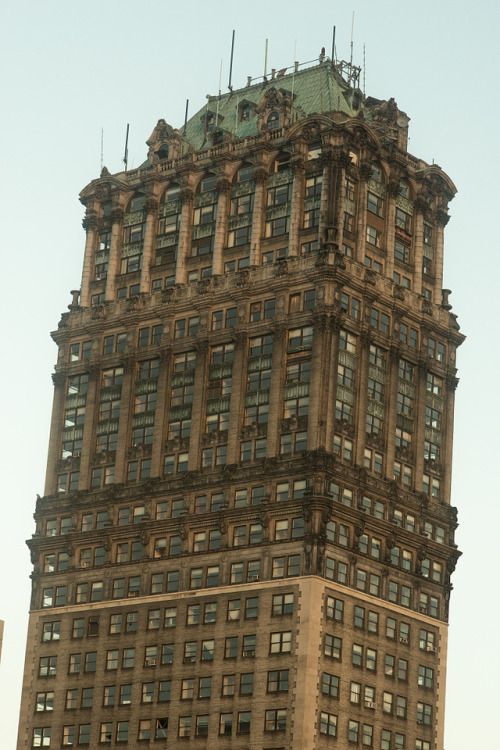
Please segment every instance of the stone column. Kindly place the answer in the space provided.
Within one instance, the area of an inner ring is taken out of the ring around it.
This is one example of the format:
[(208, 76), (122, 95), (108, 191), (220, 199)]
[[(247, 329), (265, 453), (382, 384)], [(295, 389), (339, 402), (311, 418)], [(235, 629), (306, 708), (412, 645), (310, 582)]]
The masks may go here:
[(413, 448), (415, 457), (413, 483), (413, 488), (420, 493), (422, 489), (422, 481), (424, 470), (424, 457), (425, 423), (426, 401), (427, 394), (426, 387), (426, 381), (427, 369), (425, 360), (419, 359), (418, 365), (416, 369), (417, 375), (417, 380), (415, 384), (414, 418)]
[(205, 416), (204, 406), (205, 402), (204, 396), (205, 390), (206, 374), (208, 359), (208, 341), (205, 339), (199, 339), (196, 345), (197, 354), (193, 392), (192, 412), (191, 421), (191, 429), (189, 445), (188, 471), (194, 471), (199, 469), (200, 465), (199, 459), (201, 439), (204, 432)]
[(194, 197), (194, 191), (190, 188), (183, 188), (180, 192), (179, 196), (182, 206), (179, 234), (178, 249), (176, 269), (176, 284), (182, 284), (186, 283), (187, 276), (186, 263), (186, 258), (189, 257), (191, 245)]
[(386, 193), (387, 199), (386, 244), (386, 259), (385, 276), (391, 280), (393, 279), (394, 265), (395, 235), (396, 197), (399, 193), (400, 187), (398, 182), (392, 182), (387, 187)]
[(443, 275), (444, 251), (444, 229), (450, 219), (444, 210), (438, 210), (436, 217), (436, 228), (435, 226), (436, 238), (434, 251), (435, 273), (435, 278), (433, 300), (437, 305), (441, 304), (442, 297)]
[(123, 226), (124, 212), (122, 208), (116, 208), (111, 211), (112, 229), (108, 267), (106, 283), (105, 300), (111, 300), (115, 299), (116, 289), (116, 277), (120, 272), (120, 254), (123, 238)]
[(279, 445), (280, 425), (283, 411), (282, 396), (282, 375), (285, 364), (287, 327), (282, 323), (277, 323), (273, 328), (273, 349), (271, 373), (270, 400), (269, 417), (267, 431), (267, 444), (266, 457), (273, 457), (279, 455)]
[(422, 284), (423, 254), (423, 226), (425, 213), (428, 207), (427, 203), (423, 198), (419, 198), (415, 203), (413, 247), (414, 259), (414, 279), (412, 289), (417, 294), (423, 293)]
[(223, 257), (223, 250), (227, 242), (227, 235), (229, 204), (229, 198), (231, 187), (230, 183), (227, 179), (223, 178), (216, 181), (216, 189), (218, 193), (217, 214), (214, 243), (212, 270), (212, 275), (220, 276), (223, 275), (224, 266)]
[(80, 297), (80, 306), (85, 307), (90, 306), (90, 283), (93, 277), (93, 271), (94, 259), (97, 246), (97, 212), (88, 205), (86, 215), (82, 223), (83, 226), (86, 231), (86, 238)]
[(356, 228), (356, 249), (355, 256), (357, 261), (364, 265), (364, 261), (366, 238), (367, 212), (367, 182), (371, 173), (371, 167), (367, 164), (362, 164), (359, 169), (359, 177), (357, 203)]
[(67, 378), (64, 372), (57, 372), (52, 375), (54, 387), (52, 415), (50, 431), (49, 448), (44, 491), (44, 495), (54, 494), (57, 488), (56, 473), (56, 467), (61, 455), (61, 431), (63, 423), (64, 407), (65, 403)]
[(330, 367), (325, 369), (328, 374), (328, 382), (326, 383), (327, 393), (327, 400), (325, 406), (325, 418), (326, 422), (325, 433), (325, 450), (330, 453), (333, 451), (333, 438), (335, 431), (335, 407), (339, 357), (339, 333), (342, 323), (342, 317), (339, 315), (330, 319), (330, 327), (331, 331), (329, 335), (330, 340), (329, 344), (330, 356)]
[(254, 170), (252, 174), (255, 184), (254, 202), (252, 220), (252, 225), (250, 246), (250, 266), (257, 266), (261, 264), (260, 250), (263, 233), (263, 226), (265, 214), (266, 192), (268, 173), (266, 169), (261, 167)]
[(345, 205), (346, 193), (345, 189), (346, 169), (350, 164), (350, 156), (342, 150), (338, 150), (337, 153), (334, 152), (336, 158), (333, 173), (334, 175), (332, 183), (332, 188), (334, 204), (332, 208), (332, 221), (337, 230), (336, 233), (336, 241), (341, 252), (342, 248)]
[(309, 402), (307, 436), (307, 449), (311, 451), (325, 444), (325, 411), (324, 406), (325, 382), (328, 371), (327, 360), (327, 346), (328, 338), (326, 329), (328, 322), (327, 313), (316, 313), (313, 318), (313, 342), (311, 358), (311, 372), (309, 396)]
[(114, 479), (115, 483), (125, 482), (127, 478), (127, 474), (128, 452), (132, 445), (131, 440), (131, 426), (134, 407), (132, 395), (136, 365), (133, 356), (122, 359), (123, 371), (123, 378), (121, 390), (120, 415), (119, 420), (117, 443), (117, 449), (115, 459), (115, 475)]
[(144, 204), (144, 210), (146, 213), (145, 232), (144, 236), (142, 262), (140, 285), (140, 293), (151, 292), (151, 267), (154, 260), (155, 243), (156, 235), (155, 229), (157, 224), (158, 206), (157, 200), (153, 198), (148, 198)]
[(440, 464), (442, 468), (442, 473), (440, 499), (448, 504), (450, 503), (451, 491), (452, 464), (453, 442), (453, 432), (455, 393), (458, 382), (457, 378), (451, 374), (447, 374), (445, 381), (445, 393), (443, 418), (443, 439), (444, 445), (441, 446)]
[(369, 350), (371, 341), (370, 336), (370, 331), (366, 330), (362, 330), (360, 338), (360, 348), (358, 364), (359, 374), (358, 381), (356, 417), (357, 424), (356, 437), (356, 455), (355, 462), (360, 466), (364, 466), (364, 452), (366, 437), (366, 418), (368, 398), (368, 392)]
[(332, 224), (332, 220), (330, 208), (333, 202), (332, 179), (333, 154), (330, 148), (322, 150), (321, 160), (323, 164), (320, 209), (320, 217), (318, 231), (318, 235), (321, 242), (326, 235), (326, 227)]
[(85, 405), (85, 418), (83, 431), (81, 457), (80, 460), (80, 474), (79, 489), (89, 489), (91, 485), (92, 458), (96, 453), (96, 427), (98, 419), (99, 401), (98, 397), (99, 389), (100, 366), (96, 361), (88, 367), (88, 384)]
[(305, 174), (304, 160), (301, 158), (297, 158), (292, 162), (293, 178), (292, 196), (289, 233), (288, 252), (289, 257), (300, 255), (299, 246), (299, 232), (303, 214)]
[(234, 338), (234, 356), (232, 368), (231, 396), (230, 405), (230, 413), (227, 437), (228, 441), (227, 456), (227, 464), (239, 463), (239, 449), (240, 427), (243, 423), (243, 416), (240, 412), (240, 405), (243, 404), (246, 387), (246, 380), (247, 376), (246, 365), (247, 335), (243, 332), (238, 332)]
[(153, 441), (151, 459), (151, 477), (162, 476), (163, 472), (162, 459), (163, 447), (165, 440), (165, 418), (168, 408), (168, 398), (170, 390), (169, 375), (172, 356), (170, 348), (160, 350), (158, 379), (157, 386), (157, 397), (155, 415), (155, 420)]
[(399, 364), (400, 352), (398, 346), (391, 346), (388, 354), (389, 358), (385, 399), (385, 420), (384, 430), (386, 438), (386, 457), (385, 476), (388, 480), (392, 481), (394, 477), (395, 444), (395, 433), (397, 425), (397, 399), (399, 376)]

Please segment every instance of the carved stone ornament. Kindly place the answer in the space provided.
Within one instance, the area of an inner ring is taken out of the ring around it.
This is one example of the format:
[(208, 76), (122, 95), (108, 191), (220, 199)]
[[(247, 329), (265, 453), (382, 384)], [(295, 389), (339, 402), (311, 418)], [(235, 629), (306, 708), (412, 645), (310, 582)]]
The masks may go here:
[(433, 312), (432, 303), (431, 305), (430, 301), (423, 297), (422, 302), (422, 313), (426, 314), (427, 315), (432, 316)]
[(346, 268), (345, 256), (337, 249), (334, 253), (334, 268), (338, 269), (345, 270)]
[(100, 304), (92, 308), (91, 317), (93, 321), (97, 321), (103, 319), (105, 316), (106, 310), (104, 305)]
[(367, 348), (370, 346), (372, 338), (370, 329), (364, 328), (361, 332), (360, 338), (361, 346)]
[(156, 199), (152, 198), (148, 198), (144, 203), (143, 207), (144, 211), (148, 214), (155, 214), (158, 209), (158, 202)]
[(253, 170), (252, 175), (253, 180), (257, 184), (263, 184), (267, 182), (268, 176), (268, 171), (262, 167), (258, 167)]
[(287, 327), (281, 323), (277, 323), (271, 326), (271, 331), (273, 336), (276, 341), (281, 341), (284, 339), (287, 332)]
[(245, 286), (249, 283), (250, 279), (250, 273), (248, 269), (241, 269), (236, 275), (236, 286), (239, 287)]
[(170, 287), (161, 291), (161, 300), (162, 304), (166, 304), (170, 302), (174, 302), (178, 297), (178, 289), (175, 285), (174, 287)]
[(196, 285), (196, 291), (198, 295), (206, 295), (210, 291), (211, 287), (211, 278), (205, 278), (198, 281)]
[(200, 355), (204, 355), (208, 351), (209, 345), (208, 339), (204, 337), (196, 340), (195, 344), (195, 348), (196, 352)]
[(179, 199), (183, 205), (187, 203), (192, 202), (194, 199), (194, 191), (190, 188), (184, 187), (184, 188), (180, 190), (179, 197)]
[(371, 163), (367, 162), (363, 162), (359, 167), (359, 175), (361, 179), (366, 181), (370, 178), (372, 170), (372, 168)]
[(59, 387), (64, 384), (66, 380), (66, 376), (64, 372), (54, 372), (56, 373), (52, 373), (52, 380), (55, 387)]
[(123, 222), (124, 216), (124, 212), (122, 208), (113, 208), (110, 213), (110, 217), (113, 223), (121, 224)]
[(97, 223), (98, 221), (96, 213), (93, 211), (87, 213), (82, 221), (82, 225), (85, 231), (94, 231), (97, 227)]
[(324, 331), (328, 328), (329, 316), (325, 313), (315, 312), (312, 317), (310, 322), (313, 327), (315, 331), (320, 332)]
[(130, 356), (125, 356), (120, 359), (120, 362), (123, 368), (124, 373), (130, 373), (134, 371), (135, 367), (135, 361), (134, 357)]
[(399, 488), (398, 484), (396, 480), (391, 480), (389, 483), (389, 491), (390, 497), (394, 499), (396, 502), (399, 498)]
[[(109, 200), (111, 195), (111, 184), (108, 182), (102, 182), (96, 186), (95, 193), (96, 198), (101, 202)], [(109, 172), (106, 167), (103, 167), (101, 174), (101, 178), (109, 176)]]
[(405, 301), (405, 295), (403, 287), (397, 284), (394, 284), (393, 289), (393, 296), (394, 298), (403, 302)]
[(231, 183), (225, 178), (221, 178), (216, 181), (215, 186), (216, 191), (220, 194), (228, 194), (231, 189)]
[(282, 278), (288, 275), (289, 271), (288, 266), (288, 262), (286, 258), (282, 258), (277, 260), (274, 264), (274, 274), (275, 278)]
[(365, 267), (364, 274), (364, 279), (365, 283), (375, 286), (377, 274), (372, 269), (366, 268)]
[(224, 516), (220, 515), (217, 522), (217, 526), (222, 536), (223, 535), (227, 533), (228, 525), (226, 520)]
[(58, 324), (58, 329), (61, 329), (67, 327), (69, 317), (69, 313), (62, 313), (61, 316), (60, 320)]
[(444, 210), (440, 209), (438, 209), (436, 213), (436, 220), (439, 226), (444, 228), (447, 224), (450, 218), (450, 217)]
[(246, 347), (247, 339), (247, 331), (236, 331), (231, 338), (235, 349), (241, 349)]
[(98, 378), (100, 374), (100, 366), (97, 364), (92, 364), (87, 367), (87, 372), (89, 381), (96, 381)]
[(265, 474), (271, 474), (277, 471), (279, 467), (279, 459), (276, 457), (269, 457), (264, 459), (263, 468)]
[(414, 203), (414, 207), (416, 212), (422, 214), (426, 219), (431, 211), (430, 210), (429, 201), (424, 198), (424, 197), (420, 195), (417, 198)]

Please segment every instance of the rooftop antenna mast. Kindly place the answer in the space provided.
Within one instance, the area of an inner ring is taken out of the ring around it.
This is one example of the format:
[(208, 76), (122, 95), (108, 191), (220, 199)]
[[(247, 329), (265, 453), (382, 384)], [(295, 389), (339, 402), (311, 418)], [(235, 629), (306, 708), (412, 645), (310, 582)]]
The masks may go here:
[(333, 28), (332, 43), (332, 48), (331, 59), (332, 63), (335, 63), (335, 39), (336, 31), (336, 27), (334, 24)]
[(234, 48), (235, 34), (235, 30), (233, 30), (232, 35), (231, 55), (230, 60), (229, 82), (228, 87), (231, 92), (232, 90), (232, 74), (233, 60)]
[(350, 55), (350, 64), (352, 68), (353, 62), (353, 41), (354, 21), (354, 17), (355, 13), (353, 10), (352, 17), (351, 37), (350, 50), (351, 54)]
[(102, 172), (103, 166), (103, 126), (101, 129), (101, 151), (100, 168), (100, 172)]
[(128, 161), (128, 148), (129, 128), (129, 124), (127, 124), (126, 135), (125, 148), (123, 160), (125, 167), (125, 172), (127, 171)]
[(363, 96), (367, 95), (366, 94), (366, 45), (364, 42), (363, 47)]
[(216, 128), (218, 125), (219, 109), (221, 97), (221, 86), (222, 70), (222, 66), (223, 62), (221, 58), (220, 66), (219, 83), (218, 96), (216, 112)]
[(183, 133), (184, 137), (186, 135), (187, 125), (188, 113), (189, 99), (186, 100), (185, 119), (184, 124)]
[(295, 73), (297, 69), (297, 64), (296, 59), (297, 55), (296, 52), (297, 42), (295, 39), (294, 48), (294, 67), (292, 77), (292, 89), (291, 93), (292, 97), (292, 107), (293, 105), (294, 89), (294, 85)]
[(264, 75), (264, 80), (267, 80), (267, 69), (268, 49), (268, 40), (266, 37), (265, 50), (265, 56)]

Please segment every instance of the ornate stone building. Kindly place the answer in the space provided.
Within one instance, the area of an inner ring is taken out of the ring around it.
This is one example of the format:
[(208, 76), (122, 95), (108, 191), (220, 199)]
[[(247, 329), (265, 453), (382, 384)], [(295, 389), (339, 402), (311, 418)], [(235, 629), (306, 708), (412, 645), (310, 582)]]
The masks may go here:
[(455, 187), (446, 173), (407, 152), (408, 117), (391, 101), (364, 97), (356, 87), (356, 71), (322, 59), (318, 65), (281, 72), (209, 101), (180, 131), (160, 119), (149, 140), (147, 161), (138, 169), (111, 175), (106, 169), (82, 191), (86, 240), (81, 288), (53, 334), (58, 349), (46, 487), (36, 506), (36, 532), (29, 542), (33, 566), (33, 585), (18, 749), (154, 745), (271, 750), (371, 747), (380, 750), (442, 750), (450, 578), (459, 555), (455, 544), (456, 512), (450, 498), (456, 348), (464, 341), (443, 286), (443, 233)]

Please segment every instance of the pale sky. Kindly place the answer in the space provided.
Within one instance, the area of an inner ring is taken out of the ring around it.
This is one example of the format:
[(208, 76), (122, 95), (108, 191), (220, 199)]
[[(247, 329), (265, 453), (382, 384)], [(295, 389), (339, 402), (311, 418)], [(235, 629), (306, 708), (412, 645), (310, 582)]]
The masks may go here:
[(249, 3), (151, 0), (11, 0), (0, 12), (0, 47), (3, 111), (0, 120), (3, 291), (0, 296), (3, 354), (1, 391), (4, 395), (0, 454), (3, 467), (0, 619), (6, 620), (0, 676), (1, 750), (15, 749), (29, 598), (30, 556), (24, 542), (32, 534), (35, 497), (43, 488), (52, 395), (51, 374), (57, 353), (49, 335), (70, 302), (70, 289), (79, 288), (84, 239), (79, 191), (100, 172), (101, 131), (104, 127), (104, 163), (111, 172), (121, 171), (126, 125), (130, 123), (129, 168), (137, 167), (146, 157), (146, 143), (159, 117), (180, 128), (188, 98), (191, 115), (204, 106), (207, 93), (217, 94), (221, 58), (223, 62), (222, 90), (227, 90), (232, 28), (236, 30), (233, 86), (245, 86), (247, 77), (263, 74), (265, 42), (269, 38), (268, 70), (315, 59), (323, 46), (330, 55), (333, 24), (337, 29), (337, 57), (349, 59), (352, 13), (354, 9), (354, 62), (361, 65), (366, 44), (366, 93), (381, 99), (393, 97), (411, 119), (409, 149), (412, 154), (442, 166), (458, 187), (445, 237), (445, 285), (453, 290), (451, 301), (467, 340), (458, 353), (460, 383), (457, 390), (454, 471), (452, 502), (459, 510), (457, 541), (464, 554), (453, 577), (450, 622), (445, 750), (496, 747), (497, 741), (500, 606), (494, 576), (498, 556), (496, 532), (500, 519), (496, 477), (500, 407), (492, 389), (500, 367), (499, 349), (491, 340), (496, 322), (499, 271), (498, 190), (499, 51), (500, 5), (492, 0), (418, 0), (413, 3), (399, 0), (359, 1), (354, 5), (321, 0), (309, 4), (296, 0), (278, 4), (255, 0)]

